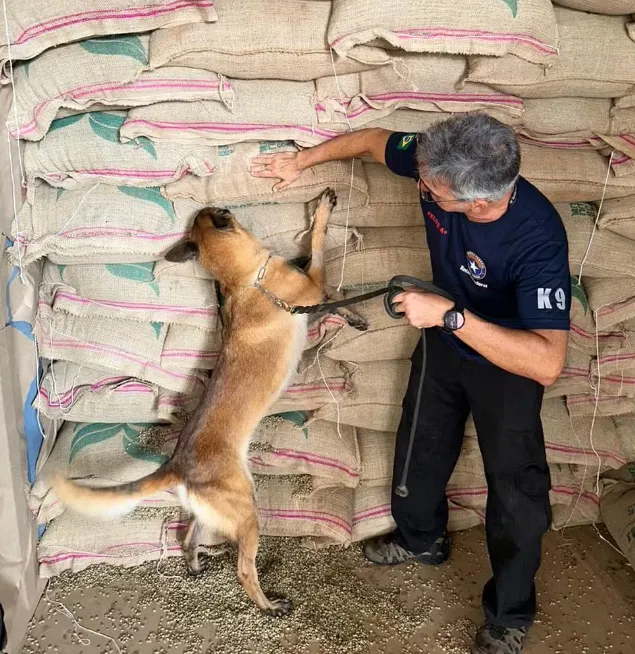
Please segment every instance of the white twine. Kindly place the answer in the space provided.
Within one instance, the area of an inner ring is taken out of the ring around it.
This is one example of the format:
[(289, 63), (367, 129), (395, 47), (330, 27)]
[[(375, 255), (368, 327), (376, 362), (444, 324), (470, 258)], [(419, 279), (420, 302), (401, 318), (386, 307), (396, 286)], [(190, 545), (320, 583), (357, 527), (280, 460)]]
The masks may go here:
[(74, 628), (73, 634), (83, 646), (89, 646), (91, 643), (90, 639), (81, 635), (80, 631), (88, 633), (107, 640), (113, 644), (119, 654), (123, 654), (116, 640), (110, 636), (89, 628), (82, 625), (66, 605), (59, 601), (51, 598), (49, 594), (49, 589), (47, 588), (45, 595), (46, 600), (52, 608), (69, 619), (72, 623)]
[[(347, 202), (345, 225), (344, 242), (344, 246), (339, 284), (336, 290), (340, 291), (344, 283), (345, 265), (347, 253), (349, 223), (354, 177), (355, 158), (351, 159), (351, 171), (349, 185), (348, 204)], [(333, 49), (329, 48), (332, 67), (337, 89), (349, 132), (354, 131), (347, 115), (348, 110), (344, 105), (344, 97), (340, 87), (334, 59)]]

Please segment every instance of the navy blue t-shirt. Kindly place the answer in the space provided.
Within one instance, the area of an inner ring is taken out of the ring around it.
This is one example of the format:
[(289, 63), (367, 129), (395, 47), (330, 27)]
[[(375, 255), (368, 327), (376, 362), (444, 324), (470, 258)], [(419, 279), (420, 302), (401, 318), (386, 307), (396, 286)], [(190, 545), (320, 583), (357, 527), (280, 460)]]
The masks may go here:
[[(559, 215), (546, 197), (524, 178), (519, 177), (514, 202), (498, 220), (487, 223), (472, 223), (465, 214), (445, 211), (435, 202), (421, 202), (433, 274), (433, 283), (448, 292), (468, 310), (487, 321), (504, 327), (528, 330), (545, 329), (568, 330), (571, 290), (566, 233)], [(387, 167), (397, 175), (419, 179), (416, 156), (416, 134), (393, 133), (388, 140), (385, 155)], [(443, 333), (443, 337), (467, 357), (485, 360), (480, 355), (453, 335)]]

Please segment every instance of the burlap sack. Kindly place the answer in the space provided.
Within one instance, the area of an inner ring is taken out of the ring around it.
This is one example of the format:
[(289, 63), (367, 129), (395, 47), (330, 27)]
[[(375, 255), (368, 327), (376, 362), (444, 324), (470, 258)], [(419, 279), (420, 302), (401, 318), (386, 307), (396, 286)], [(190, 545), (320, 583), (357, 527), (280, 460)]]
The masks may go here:
[(261, 422), (252, 439), (249, 454), (249, 469), (255, 474), (280, 475), (311, 475), (332, 487), (339, 486), (354, 487), (358, 485), (360, 476), (360, 456), (355, 428), (341, 425), (339, 433), (335, 424), (324, 421), (307, 422), (309, 414), (295, 411), (267, 418)]
[(390, 486), (392, 480), (393, 470), (394, 452), (397, 434), (393, 431), (389, 432), (377, 431), (369, 429), (358, 429), (357, 433), (361, 464), (360, 487)]
[(51, 578), (67, 570), (78, 572), (94, 564), (104, 563), (126, 567), (130, 567), (169, 556), (182, 556), (182, 542), (188, 526), (187, 518), (183, 516), (177, 507), (151, 509), (143, 507), (122, 518), (108, 520), (83, 516), (69, 511), (54, 519), (48, 526), (39, 544), (38, 555), (41, 577)]
[(344, 132), (347, 125), (337, 125), (325, 128), (318, 124), (314, 105), (315, 83), (278, 80), (234, 80), (232, 84), (233, 93), (227, 106), (211, 101), (194, 103), (164, 102), (130, 110), (126, 121), (121, 129), (122, 141), (146, 136), (153, 141), (173, 141), (179, 143), (203, 143), (211, 145), (225, 145), (247, 141), (272, 140), (290, 140), (304, 146), (316, 145)]
[(628, 197), (610, 200), (606, 200), (603, 204), (598, 224), (601, 229), (606, 229), (631, 239), (635, 240), (635, 195)]
[(631, 482), (621, 481), (611, 484), (607, 483), (603, 492), (600, 505), (602, 518), (615, 541), (632, 566), (635, 566), (635, 475)]
[[(611, 111), (611, 133), (616, 134), (632, 134), (635, 130), (635, 107), (633, 107), (633, 95), (615, 99)], [(622, 105), (623, 101), (627, 101), (627, 106)]]
[[(614, 421), (621, 446), (627, 461), (631, 462), (635, 461), (635, 410), (627, 414), (614, 416)], [(635, 400), (630, 401), (635, 403)]]
[[(63, 360), (52, 363), (42, 379), (35, 405), (46, 416), (52, 419), (65, 419), (77, 422), (178, 422), (183, 415), (194, 410), (206, 383), (206, 376), (199, 370), (196, 377), (202, 380), (186, 395), (125, 374), (120, 371), (109, 371)], [(301, 362), (299, 372), (291, 378), (289, 385), (280, 398), (269, 410), (269, 414), (293, 411), (309, 411), (336, 402), (341, 403), (354, 387), (350, 371), (341, 364), (325, 357), (320, 357), (318, 366), (314, 353), (309, 352)]]
[(9, 253), (14, 264), (26, 265), (47, 255), (56, 264), (95, 263), (143, 263), (159, 259), (175, 244), (185, 236), (194, 217), (194, 210), (180, 200), (174, 204), (163, 197), (158, 187), (142, 188), (101, 184), (69, 191), (54, 188), (39, 181), (30, 187), (30, 202), (25, 202), (13, 223), (11, 233), (15, 243)]
[(621, 377), (621, 383), (623, 384), (624, 394), (633, 397), (635, 385), (635, 333), (625, 333), (625, 339), (624, 343), (618, 345), (610, 344), (603, 347), (600, 351), (599, 357), (592, 362), (591, 370), (592, 374), (592, 379), (599, 379), (601, 389), (605, 380), (617, 377)]
[(283, 191), (274, 193), (272, 179), (253, 177), (248, 170), (251, 160), (256, 156), (296, 150), (293, 144), (282, 142), (264, 142), (260, 143), (245, 143), (209, 149), (214, 153), (213, 165), (215, 174), (203, 179), (193, 175), (187, 175), (178, 181), (167, 185), (163, 190), (165, 196), (171, 200), (189, 198), (204, 204), (235, 205), (307, 202), (316, 198), (328, 187), (340, 192), (339, 197), (350, 197), (350, 209), (366, 205), (368, 198), (368, 185), (360, 162), (328, 162), (303, 171), (301, 177)]
[(529, 99), (524, 101), (524, 111), (522, 117), (522, 130), (530, 134), (551, 135), (563, 136), (567, 135), (588, 136), (611, 133), (611, 118), (610, 113), (612, 103), (610, 99), (598, 98), (545, 98), (543, 99)]
[(589, 378), (590, 374), (591, 355), (573, 348), (568, 348), (564, 367), (562, 373), (555, 383), (545, 389), (545, 398), (557, 397), (579, 393), (587, 393), (591, 391)]
[(354, 493), (354, 503), (352, 541), (356, 542), (363, 541), (393, 531), (396, 526), (391, 514), (391, 488), (389, 484), (384, 486), (368, 487), (358, 487)]
[(532, 0), (518, 4), (505, 2), (473, 4), (459, 7), (448, 0), (436, 0), (424, 4), (414, 5), (406, 0), (393, 0), (388, 3), (378, 4), (369, 0), (334, 0), (328, 32), (329, 42), (336, 52), (344, 54), (358, 44), (368, 43), (391, 46), (414, 52), (430, 52), (464, 54), (501, 55), (511, 53), (534, 62), (548, 62), (557, 52), (557, 38), (555, 20), (551, 3), (544, 0)]
[(171, 100), (219, 100), (233, 92), (230, 83), (206, 72), (182, 67), (171, 67), (155, 72), (143, 72), (148, 60), (149, 35), (141, 34), (92, 39), (49, 50), (30, 62), (17, 66), (14, 73), (16, 106), (10, 115), (10, 128), (14, 137), (35, 140), (42, 138), (60, 109), (83, 112), (95, 105), (124, 108)]
[(320, 408), (341, 405), (353, 391), (356, 387), (354, 375), (349, 366), (343, 362), (335, 361), (324, 356), (317, 349), (306, 351), (298, 367), (298, 371), (291, 379), (289, 385), (281, 396), (268, 410), (269, 415), (291, 411), (312, 411)]
[[(521, 148), (522, 154), (521, 173), (553, 202), (586, 202), (599, 201), (604, 191), (609, 158), (593, 150), (569, 151), (564, 149), (548, 148), (522, 144)], [(605, 193), (605, 199), (623, 197), (634, 194), (635, 176), (621, 176), (609, 175)]]
[[(181, 430), (179, 425), (166, 426), (137, 423), (76, 423), (66, 422), (58, 435), (53, 449), (30, 492), (29, 503), (40, 524), (45, 524), (65, 511), (50, 486), (51, 478), (58, 473), (76, 479), (90, 479), (91, 484), (100, 486), (133, 481), (151, 473), (172, 454)], [(335, 486), (356, 486), (360, 476), (360, 467), (355, 428), (342, 426), (338, 435), (335, 425), (321, 421), (303, 425), (307, 415), (297, 412), (264, 419), (255, 432), (250, 449), (249, 466), (253, 474), (282, 475), (296, 475), (309, 474)], [(172, 491), (164, 491), (142, 501), (142, 506), (172, 506), (178, 501)]]
[(385, 66), (371, 70), (339, 77), (324, 77), (316, 81), (317, 98), (316, 109), (320, 123), (345, 123), (354, 129), (364, 126), (369, 122), (388, 115), (397, 109), (406, 108), (432, 112), (463, 112), (479, 110), (491, 113), (495, 116), (504, 115), (512, 118), (520, 118), (523, 110), (522, 100), (514, 96), (502, 94), (482, 85), (459, 89), (457, 87), (466, 70), (466, 58), (461, 56), (411, 54), (394, 58), (392, 66)]
[(500, 58), (484, 57), (470, 57), (469, 70), (466, 80), (488, 85), (501, 91), (525, 98), (578, 97), (613, 98), (633, 93), (635, 89), (635, 53), (625, 28), (628, 19), (624, 16), (603, 16), (585, 13), (555, 6), (559, 37), (559, 55), (545, 68), (509, 55)]
[(188, 172), (207, 176), (213, 172), (215, 152), (209, 146), (189, 144), (155, 144), (144, 137), (124, 144), (119, 141), (119, 130), (125, 119), (125, 114), (118, 112), (89, 112), (53, 121), (46, 137), (37, 143), (27, 142), (23, 161), (30, 186), (36, 179), (41, 179), (56, 187), (69, 189), (88, 184), (104, 183), (140, 187), (158, 186), (178, 179)]
[[(170, 433), (169, 447), (163, 446), (162, 440), (158, 443), (150, 442), (145, 434), (150, 425), (142, 423), (83, 423), (65, 422), (55, 441), (55, 445), (31, 489), (29, 501), (37, 516), (38, 524), (45, 524), (56, 518), (64, 512), (64, 507), (50, 486), (51, 480), (56, 474), (75, 479), (89, 479), (91, 485), (105, 486), (134, 481), (151, 473), (167, 460), (176, 443), (178, 432)], [(179, 501), (171, 491), (163, 491), (143, 501), (143, 506), (173, 506)]]
[[(423, 219), (421, 210), (420, 197), (417, 186), (414, 181), (394, 174), (381, 164), (375, 163), (364, 163), (363, 167), (368, 183), (369, 200), (366, 205), (349, 212), (343, 207), (337, 206), (329, 221), (329, 225), (340, 225), (347, 224), (359, 227), (409, 227), (421, 225)], [(339, 195), (346, 197), (347, 193), (343, 192)]]
[(577, 280), (581, 273), (584, 278), (600, 278), (631, 277), (635, 276), (635, 264), (629, 255), (632, 247), (632, 241), (606, 230), (599, 230), (595, 227), (596, 209), (593, 205), (586, 203), (574, 202), (572, 203), (557, 203), (556, 208), (562, 219), (567, 234), (570, 268), (573, 277)]
[(580, 417), (605, 416), (620, 416), (624, 414), (628, 414), (635, 413), (635, 398), (623, 396), (619, 396), (601, 395), (596, 397), (594, 393), (568, 395), (565, 399), (570, 416), (576, 418)]
[(123, 374), (114, 374), (64, 361), (55, 361), (42, 378), (34, 406), (46, 417), (55, 420), (68, 420), (76, 422), (131, 423), (141, 422), (146, 423), (162, 421), (172, 422), (177, 419), (175, 414), (194, 409), (199, 398), (192, 395), (179, 394)]
[(45, 260), (40, 292), (45, 301), (56, 311), (68, 313), (80, 317), (120, 319), (129, 326), (132, 321), (182, 324), (210, 331), (219, 329), (217, 300), (214, 283), (209, 280), (191, 278), (178, 273), (182, 267), (164, 261), (141, 264), (118, 264), (69, 266), (57, 265)]
[[(323, 347), (323, 351), (326, 356), (338, 360), (358, 362), (403, 359), (409, 359), (420, 337), (420, 331), (409, 326), (405, 320), (396, 320), (388, 315), (384, 309), (384, 297), (379, 297), (355, 306), (355, 311), (368, 320), (369, 329), (363, 332), (346, 325), (331, 337)], [(357, 295), (357, 292), (346, 293), (347, 297)]]
[(217, 17), (212, 0), (147, 0), (135, 6), (126, 0), (89, 1), (85, 0), (67, 0), (63, 5), (50, 3), (46, 0), (31, 0), (27, 3), (19, 0), (8, 0), (3, 4), (6, 11), (6, 30), (2, 29), (0, 37), (0, 66), (5, 69), (9, 55), (15, 60), (32, 58), (51, 47), (96, 36), (145, 32), (159, 28), (195, 22), (214, 21)]
[[(191, 200), (178, 200), (173, 203), (162, 196), (158, 188), (117, 187), (99, 183), (88, 195), (85, 188), (64, 192), (39, 182), (31, 189), (32, 204), (26, 202), (12, 225), (12, 233), (15, 243), (9, 251), (14, 265), (26, 265), (46, 255), (56, 264), (99, 263), (113, 264), (146, 263), (161, 259), (176, 244), (186, 236), (196, 215), (204, 206)], [(297, 204), (231, 207), (239, 221), (275, 253), (292, 259), (310, 252), (310, 206)], [(329, 249), (347, 243), (353, 246), (358, 237), (355, 228), (330, 224), (325, 245)], [(337, 201), (345, 213), (349, 194), (344, 190)]]
[[(396, 109), (388, 115), (374, 119), (363, 126), (366, 128), (372, 128), (376, 127), (386, 129), (392, 131), (400, 131), (412, 133), (425, 131), (429, 127), (448, 118), (451, 114), (435, 111), (422, 111), (414, 109)], [(501, 114), (497, 118), (506, 124), (514, 124), (521, 121)], [(328, 128), (328, 122), (323, 125)]]
[(635, 317), (635, 280), (624, 277), (617, 277), (610, 279), (585, 279), (590, 308), (594, 315), (598, 329), (605, 330), (620, 331), (618, 324)]
[(216, 72), (233, 78), (256, 79), (283, 79), (308, 81), (335, 73), (342, 75), (390, 62), (388, 54), (379, 49), (366, 46), (355, 46), (344, 56), (330, 53), (326, 35), (331, 8), (330, 2), (309, 2), (299, 6), (295, 0), (222, 0), (215, 5), (220, 19), (217, 24), (193, 24), (154, 32), (151, 37), (150, 64), (152, 68), (168, 65), (184, 66)]
[[(211, 369), (215, 363), (221, 346), (219, 331), (208, 332), (187, 326), (165, 323), (135, 322), (112, 318), (77, 317), (60, 311), (55, 311), (41, 299), (34, 331), (40, 355), (50, 360), (62, 360), (128, 377), (135, 377), (180, 393), (202, 393), (206, 383), (206, 375), (196, 369)], [(168, 340), (170, 333), (177, 336)]]
[[(552, 528), (556, 530), (601, 521), (600, 510), (600, 503), (597, 485), (597, 468), (592, 465), (588, 467), (559, 464), (550, 464), (552, 487), (550, 494), (553, 515)], [(600, 480), (599, 492), (602, 492), (603, 484)]]
[(623, 15), (635, 12), (635, 2), (632, 0), (612, 0), (608, 2), (605, 0), (554, 0), (554, 4), (582, 11), (602, 14)]
[(347, 544), (351, 543), (353, 512), (353, 489), (343, 487), (311, 490), (311, 478), (306, 476), (276, 477), (255, 477), (260, 529), (261, 535), (303, 537), (304, 545), (317, 546), (337, 544)]
[(340, 248), (334, 248), (326, 252), (324, 261), (327, 283), (337, 287), (342, 283), (342, 287), (349, 290), (370, 291), (369, 285), (383, 285), (394, 276), (398, 274), (409, 275), (424, 279), (431, 279), (432, 274), (423, 226), (396, 229), (390, 228), (374, 228), (360, 229), (361, 243), (356, 250)]
[(379, 431), (396, 431), (400, 421), (402, 400), (406, 390), (409, 376), (410, 361), (406, 360), (365, 362), (355, 366), (352, 377), (353, 391), (335, 403), (324, 404), (322, 408), (315, 412), (313, 417), (355, 426), (359, 428), (371, 429)]
[(567, 410), (568, 403), (563, 397), (544, 400), (541, 413), (548, 463), (554, 463), (580, 465), (596, 469), (619, 468), (626, 460), (612, 417), (598, 414), (594, 422), (592, 416), (572, 417)]

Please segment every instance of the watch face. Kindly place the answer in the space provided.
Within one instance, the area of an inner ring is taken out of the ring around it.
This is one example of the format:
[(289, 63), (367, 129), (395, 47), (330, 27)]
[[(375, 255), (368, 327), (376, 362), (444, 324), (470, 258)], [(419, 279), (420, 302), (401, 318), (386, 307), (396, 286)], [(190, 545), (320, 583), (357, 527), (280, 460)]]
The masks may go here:
[(451, 310), (447, 312), (445, 320), (447, 329), (453, 331), (460, 329), (464, 325), (465, 319), (463, 314), (455, 310)]

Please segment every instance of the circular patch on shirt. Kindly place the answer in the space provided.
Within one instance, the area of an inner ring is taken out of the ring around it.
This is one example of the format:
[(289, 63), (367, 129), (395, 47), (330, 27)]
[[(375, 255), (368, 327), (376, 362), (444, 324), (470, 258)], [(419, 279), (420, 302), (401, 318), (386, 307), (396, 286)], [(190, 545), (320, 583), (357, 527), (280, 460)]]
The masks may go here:
[(466, 254), (467, 260), (467, 265), (469, 273), (472, 278), (476, 280), (481, 280), (485, 277), (487, 273), (487, 269), (485, 263), (479, 256), (469, 250)]

